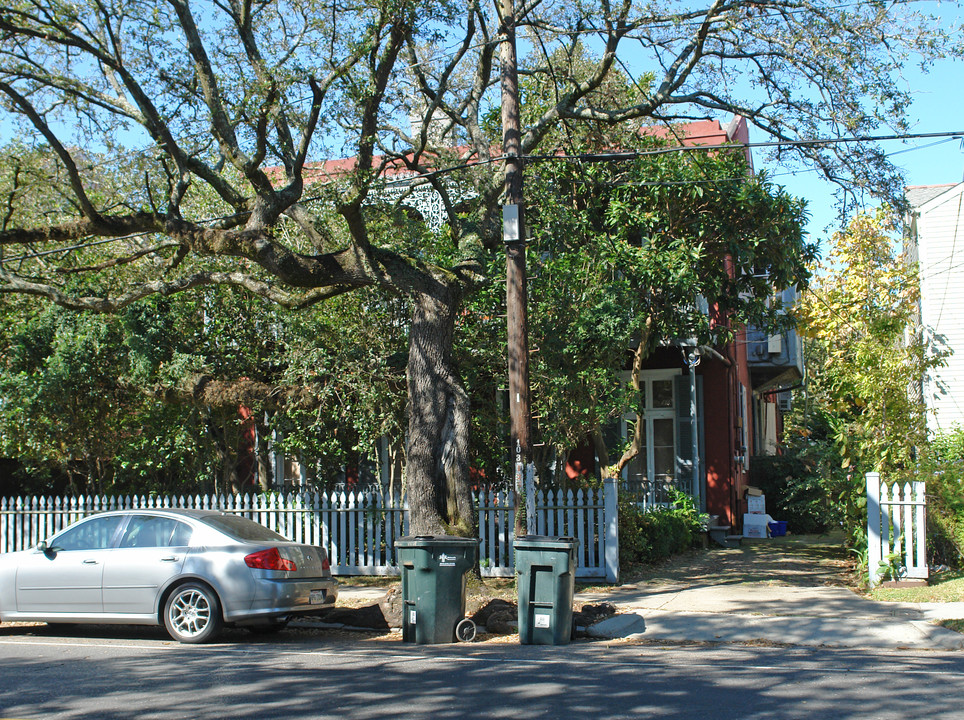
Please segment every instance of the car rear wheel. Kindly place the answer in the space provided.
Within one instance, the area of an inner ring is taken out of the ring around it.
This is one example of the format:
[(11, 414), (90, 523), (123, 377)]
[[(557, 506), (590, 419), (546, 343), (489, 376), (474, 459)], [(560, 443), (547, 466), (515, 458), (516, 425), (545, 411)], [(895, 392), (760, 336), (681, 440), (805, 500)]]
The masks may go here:
[(199, 583), (187, 583), (176, 588), (167, 599), (164, 612), (164, 620), (167, 631), (173, 639), (183, 643), (201, 643), (210, 640), (217, 635), (223, 625), (219, 600), (211, 588)]

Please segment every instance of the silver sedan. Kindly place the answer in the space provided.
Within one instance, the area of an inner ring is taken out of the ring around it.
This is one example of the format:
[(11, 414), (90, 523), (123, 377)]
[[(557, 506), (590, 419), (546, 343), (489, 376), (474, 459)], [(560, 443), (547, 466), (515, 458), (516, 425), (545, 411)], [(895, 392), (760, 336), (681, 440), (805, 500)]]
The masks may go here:
[(311, 614), (335, 605), (337, 589), (324, 548), (295, 543), (253, 521), (223, 512), (198, 510), (131, 510), (106, 512), (83, 519), (31, 550), (0, 555), (0, 620), (76, 623), (109, 623), (163, 625), (174, 639), (191, 644), (211, 640), (226, 623), (267, 631), (281, 629), (292, 615)]

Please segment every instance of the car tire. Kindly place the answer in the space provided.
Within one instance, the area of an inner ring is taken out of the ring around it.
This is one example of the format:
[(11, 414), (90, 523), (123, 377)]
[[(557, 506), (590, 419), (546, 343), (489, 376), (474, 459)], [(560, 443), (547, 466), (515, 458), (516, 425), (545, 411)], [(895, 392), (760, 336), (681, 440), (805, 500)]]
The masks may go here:
[(213, 639), (220, 631), (223, 625), (220, 604), (216, 594), (209, 586), (199, 583), (186, 583), (175, 588), (166, 600), (164, 611), (164, 624), (171, 638), (183, 643), (202, 643)]

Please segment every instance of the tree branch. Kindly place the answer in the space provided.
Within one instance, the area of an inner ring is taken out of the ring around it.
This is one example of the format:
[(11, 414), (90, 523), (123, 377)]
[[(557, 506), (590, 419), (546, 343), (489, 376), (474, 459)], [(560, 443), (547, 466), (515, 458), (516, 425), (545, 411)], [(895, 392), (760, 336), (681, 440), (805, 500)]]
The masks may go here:
[(103, 313), (113, 313), (133, 303), (152, 295), (169, 295), (206, 286), (224, 285), (237, 287), (287, 308), (300, 309), (351, 290), (353, 286), (335, 286), (314, 289), (307, 293), (296, 294), (283, 291), (271, 283), (243, 273), (201, 272), (166, 281), (152, 281), (133, 285), (125, 292), (112, 297), (75, 296), (49, 283), (37, 283), (4, 271), (0, 269), (0, 294), (9, 293), (25, 294), (45, 298), (65, 308)]
[(99, 212), (94, 206), (87, 194), (79, 172), (71, 154), (61, 143), (48, 124), (40, 115), (29, 101), (6, 82), (0, 80), (0, 90), (8, 96), (21, 110), (52, 147), (66, 169), (71, 187), (85, 217), (95, 225), (103, 222)]

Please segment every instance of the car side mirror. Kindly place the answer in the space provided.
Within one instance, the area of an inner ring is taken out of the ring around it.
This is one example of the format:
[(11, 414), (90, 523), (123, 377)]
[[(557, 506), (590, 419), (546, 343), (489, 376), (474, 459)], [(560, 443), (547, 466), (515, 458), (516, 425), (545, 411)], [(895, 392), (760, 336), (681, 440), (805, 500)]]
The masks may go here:
[(46, 541), (42, 541), (38, 543), (36, 549), (44, 554), (49, 557), (55, 554), (53, 548), (49, 547)]

